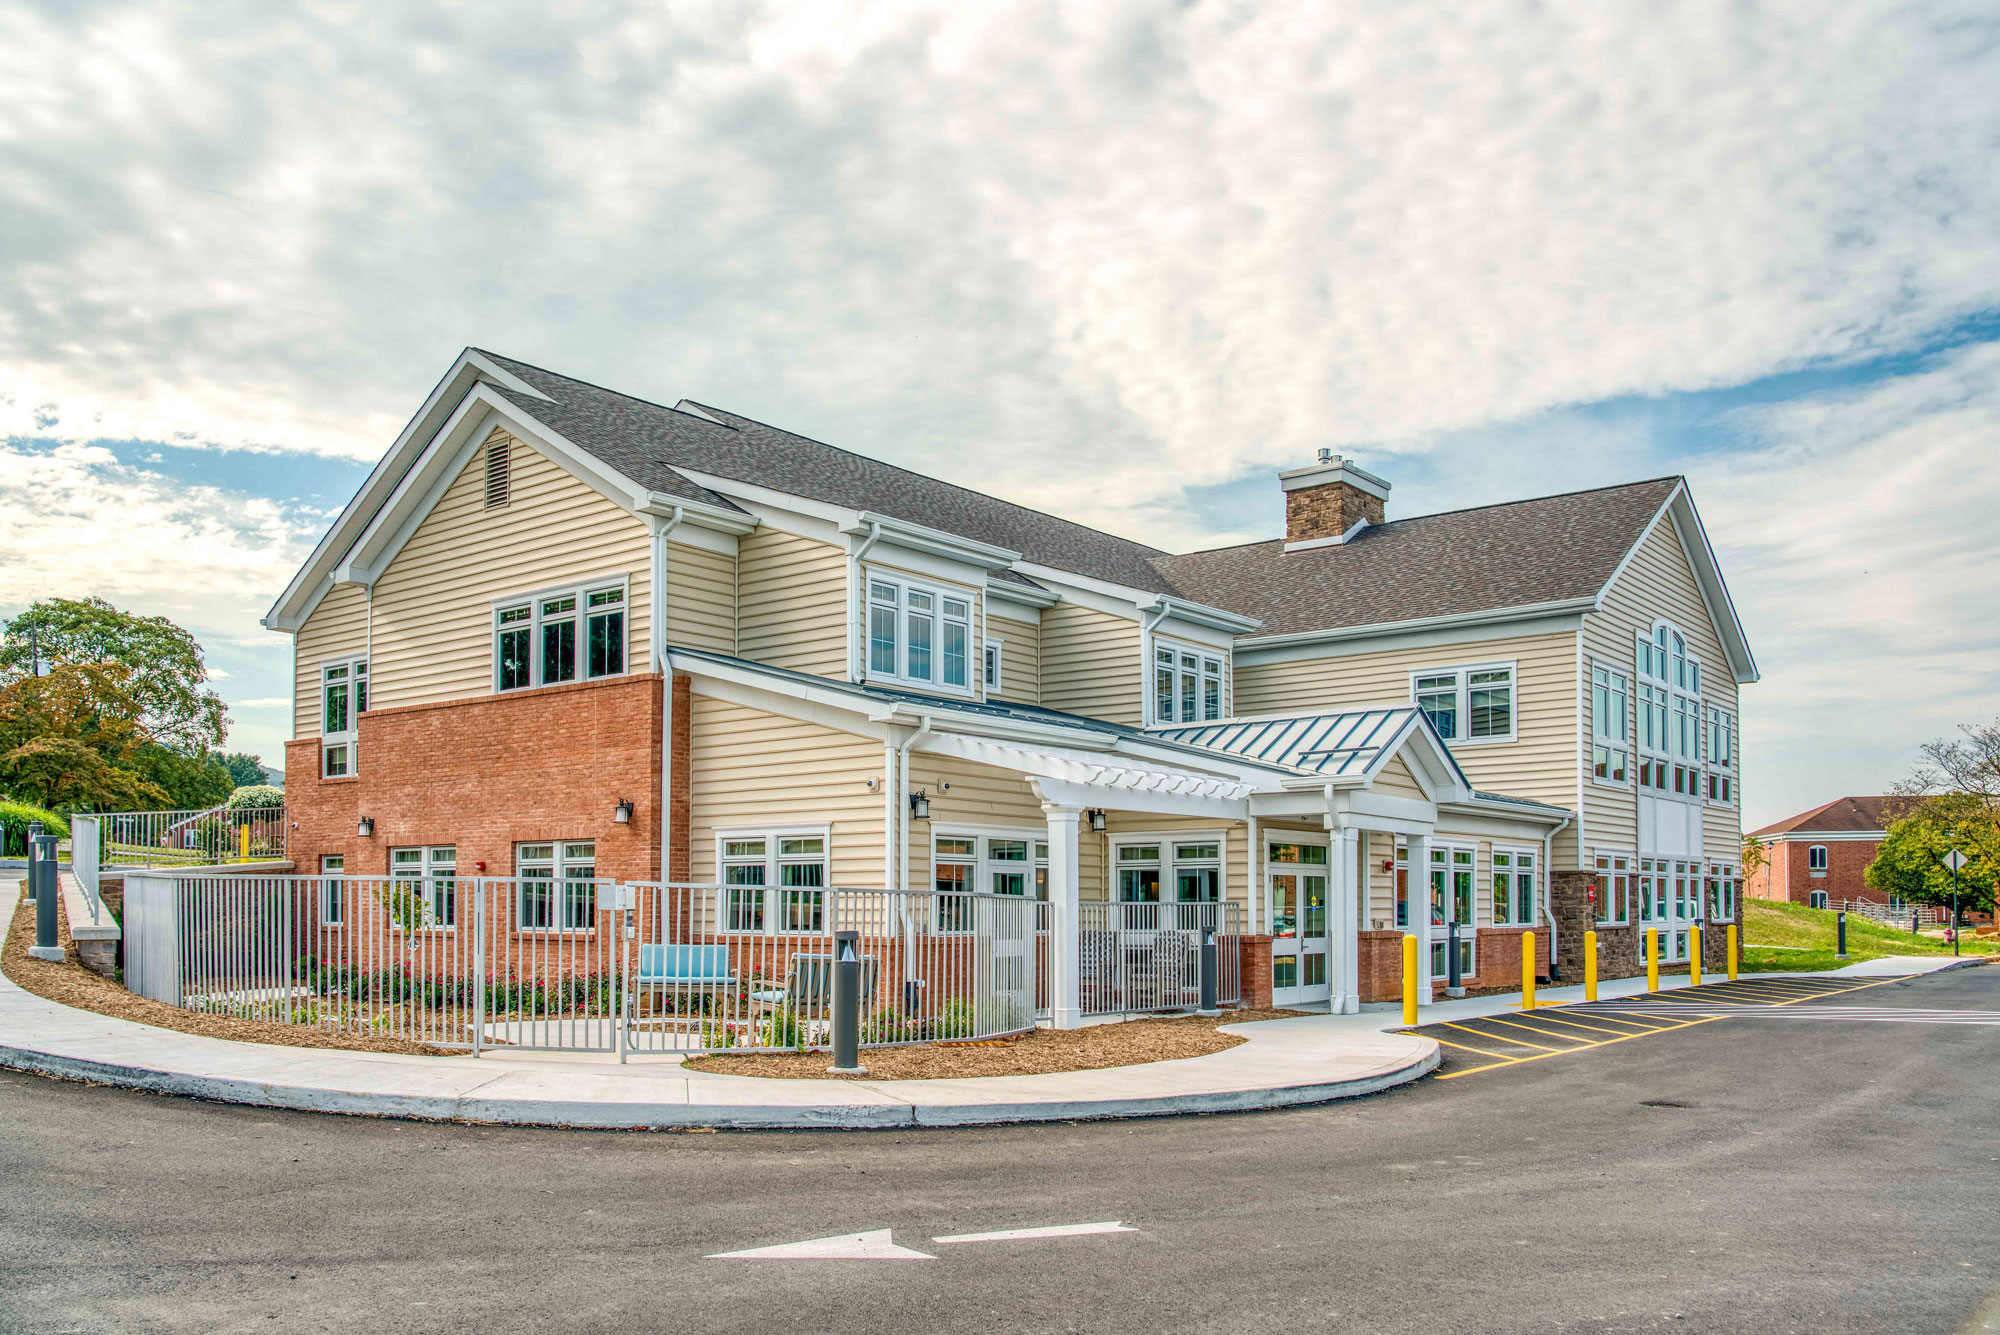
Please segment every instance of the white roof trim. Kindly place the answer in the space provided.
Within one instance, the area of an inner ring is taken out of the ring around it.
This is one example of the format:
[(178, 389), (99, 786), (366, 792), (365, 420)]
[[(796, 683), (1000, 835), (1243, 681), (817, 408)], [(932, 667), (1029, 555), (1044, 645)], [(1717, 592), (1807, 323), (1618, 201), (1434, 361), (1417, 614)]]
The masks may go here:
[(1595, 596), (1471, 612), (1266, 636), (1248, 636), (1239, 641), (1238, 649), (1245, 650), (1373, 638), (1384, 635), (1437, 628), (1494, 624), (1566, 613), (1596, 610), (1599, 601)]
[(913, 749), (926, 753), (950, 755), (1006, 770), (1093, 788), (1170, 797), (1190, 797), (1234, 802), (1246, 799), (1257, 788), (1248, 782), (1181, 770), (1117, 753), (1091, 752), (1056, 746), (1014, 744), (952, 732), (927, 734)]

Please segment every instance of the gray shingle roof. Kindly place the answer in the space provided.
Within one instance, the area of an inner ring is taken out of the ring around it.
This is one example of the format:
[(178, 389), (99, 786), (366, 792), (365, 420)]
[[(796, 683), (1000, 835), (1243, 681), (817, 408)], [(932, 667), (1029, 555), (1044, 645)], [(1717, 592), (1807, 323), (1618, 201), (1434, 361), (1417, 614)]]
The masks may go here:
[(800, 436), (712, 406), (686, 401), (698, 413), (666, 408), (483, 350), (483, 354), (554, 401), (522, 403), (523, 409), (634, 480), (666, 493), (728, 504), (675, 471), (684, 468), (859, 510), (866, 510), (1018, 552), (1031, 562), (1160, 594), (1175, 590), (1148, 562), (1165, 552)]
[(1669, 477), (1624, 485), (1400, 520), (1369, 528), (1346, 544), (1287, 553), (1281, 540), (1154, 559), (1154, 565), (1186, 599), (1258, 618), (1260, 637), (1415, 620), (1593, 597), (1606, 583), (1680, 481)]

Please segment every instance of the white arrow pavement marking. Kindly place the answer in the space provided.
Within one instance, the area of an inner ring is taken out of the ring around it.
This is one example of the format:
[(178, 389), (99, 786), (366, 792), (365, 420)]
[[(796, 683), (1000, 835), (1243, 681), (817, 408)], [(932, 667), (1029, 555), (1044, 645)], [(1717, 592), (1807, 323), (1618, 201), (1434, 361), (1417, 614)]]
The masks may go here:
[(951, 1235), (932, 1238), (934, 1243), (941, 1244), (984, 1242), (1058, 1237), (1138, 1231), (1118, 1221), (1101, 1222)]
[(707, 1259), (760, 1259), (783, 1260), (823, 1259), (850, 1260), (899, 1260), (938, 1259), (931, 1255), (897, 1245), (892, 1242), (890, 1228), (846, 1234), (786, 1244), (710, 1255)]

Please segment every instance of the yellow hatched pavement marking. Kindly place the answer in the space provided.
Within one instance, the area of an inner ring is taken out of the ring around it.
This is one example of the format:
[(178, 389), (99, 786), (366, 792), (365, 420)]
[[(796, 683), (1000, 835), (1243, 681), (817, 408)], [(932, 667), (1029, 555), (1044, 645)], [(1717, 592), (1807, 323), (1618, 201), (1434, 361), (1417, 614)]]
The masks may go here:
[[(1605, 1028), (1599, 1025), (1586, 1024), (1566, 1016), (1560, 1012), (1554, 1010), (1544, 1013), (1538, 1014), (1538, 1018), (1554, 1023), (1559, 1023), (1594, 1032), (1621, 1036), (1631, 1031), (1617, 1029)], [(1611, 1019), (1617, 1017), (1594, 1017), (1593, 1018)]]
[(1534, 1025), (1522, 1023), (1497, 1017), (1482, 1017), (1491, 1023), (1502, 1024), (1536, 1033), (1545, 1037), (1554, 1038), (1567, 1042), (1589, 1045), (1593, 1040), (1581, 1039), (1568, 1034), (1546, 1030)]
[(1501, 1054), (1471, 1047), (1442, 1037), (1431, 1036), (1433, 1041), (1438, 1043), (1482, 1056), (1495, 1058), (1503, 1061), (1510, 1060)]
[(1504, 1066), (1529, 1063), (1554, 1056), (1594, 1049), (1648, 1036), (1652, 1034), (1702, 1025), (1715, 1022), (1723, 1017), (1707, 1017), (1641, 1033), (1635, 1033), (1590, 1044), (1585, 1048), (1573, 1048), (1560, 1051), (1549, 1051), (1530, 1056), (1503, 1060), (1489, 1065), (1436, 1075), (1435, 1079), (1446, 1080)]
[(1545, 1053), (1569, 1050), (1574, 1049), (1554, 1049), (1520, 1040), (1509, 1039), (1504, 1036), (1478, 1030), (1453, 1022), (1443, 1022), (1450, 1027), (1475, 1036), (1523, 1047), (1532, 1048)]

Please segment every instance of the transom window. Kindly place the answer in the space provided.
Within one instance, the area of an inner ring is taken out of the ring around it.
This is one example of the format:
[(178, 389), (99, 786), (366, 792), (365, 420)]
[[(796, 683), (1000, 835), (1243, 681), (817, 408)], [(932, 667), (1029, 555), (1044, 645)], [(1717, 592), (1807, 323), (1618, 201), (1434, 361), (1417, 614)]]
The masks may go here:
[(971, 692), (972, 600), (969, 592), (947, 586), (920, 583), (901, 576), (873, 573), (868, 576), (868, 674), (871, 679), (896, 681), (962, 692)]
[(827, 836), (819, 832), (771, 832), (725, 835), (720, 841), (720, 863), (725, 896), (723, 908), (725, 930), (740, 933), (816, 933), (825, 930), (825, 890), (828, 883)]
[(596, 900), (595, 841), (568, 841), (521, 844), (516, 849), (516, 868), (520, 883), (518, 925), (524, 931), (586, 932), (595, 930)]
[(1425, 712), (1441, 738), (1449, 742), (1501, 742), (1514, 740), (1516, 722), (1514, 664), (1493, 664), (1425, 670), (1411, 675), (1411, 699)]
[(322, 776), (328, 778), (350, 777), (358, 772), (358, 715), (368, 709), (368, 664), (364, 657), (322, 663), (321, 710), (321, 736)]
[(620, 675), (626, 671), (628, 589), (623, 581), (559, 591), (497, 604), (494, 614), (495, 690), (505, 691)]
[(1224, 716), (1224, 675), (1222, 658), (1217, 652), (1155, 638), (1154, 642), (1152, 712), (1156, 724), (1218, 720)]
[(1622, 785), (1627, 784), (1630, 740), (1630, 694), (1629, 681), (1626, 674), (1598, 665), (1592, 671), (1593, 777), (1600, 782)]
[(399, 929), (413, 924), (425, 928), (449, 928), (456, 924), (455, 846), (430, 846), (391, 849), (390, 871), (395, 890), (409, 895), (415, 911), (410, 922), (399, 920), (405, 915), (396, 915)]
[[(1222, 838), (1219, 834), (1183, 839), (1119, 843), (1115, 854), (1119, 901), (1129, 903), (1159, 903), (1164, 898), (1177, 903), (1215, 903), (1223, 898)], [(1316, 850), (1323, 859), (1324, 849)]]
[(941, 831), (933, 837), (933, 886), (939, 893), (938, 910), (940, 931), (968, 931), (973, 929), (975, 901), (966, 896), (973, 892), (1047, 899), (1048, 843), (1029, 832), (993, 834)]
[(1534, 927), (1537, 907), (1536, 852), (1496, 849), (1492, 852), (1493, 913), (1495, 926)]
[(1623, 924), (1629, 920), (1632, 858), (1622, 854), (1598, 854), (1595, 859), (1596, 922), (1606, 925)]

